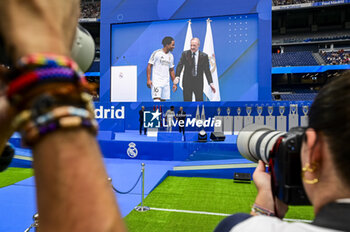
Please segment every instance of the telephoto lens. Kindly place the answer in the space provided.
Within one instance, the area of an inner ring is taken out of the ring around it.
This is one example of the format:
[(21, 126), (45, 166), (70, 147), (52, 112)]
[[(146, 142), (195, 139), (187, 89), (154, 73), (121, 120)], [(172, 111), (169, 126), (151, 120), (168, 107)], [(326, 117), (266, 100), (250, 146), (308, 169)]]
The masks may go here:
[(256, 162), (260, 160), (267, 164), (270, 157), (270, 154), (277, 139), (287, 133), (286, 132), (276, 131), (269, 127), (262, 125), (252, 124), (243, 128), (239, 133), (237, 139), (237, 144), (238, 150), (243, 157), (251, 161)]

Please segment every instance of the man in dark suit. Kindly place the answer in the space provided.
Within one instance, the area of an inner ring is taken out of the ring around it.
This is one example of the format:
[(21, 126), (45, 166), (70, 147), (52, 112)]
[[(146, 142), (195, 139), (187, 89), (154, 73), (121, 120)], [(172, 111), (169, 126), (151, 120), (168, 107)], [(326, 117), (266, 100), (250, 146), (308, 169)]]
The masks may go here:
[(183, 86), (183, 93), (184, 101), (192, 101), (192, 92), (195, 96), (195, 101), (203, 101), (203, 74), (205, 74), (209, 85), (214, 93), (217, 92), (213, 83), (209, 65), (209, 60), (207, 54), (199, 51), (200, 42), (198, 38), (193, 38), (191, 41), (191, 46), (190, 50), (184, 51), (178, 64), (176, 68), (176, 77), (174, 81), (174, 85), (178, 83), (180, 78), (179, 78), (181, 73), (184, 67), (184, 72), (182, 84)]
[[(144, 114), (145, 108), (146, 107), (142, 106), (140, 111), (139, 112), (139, 119), (140, 125), (139, 132), (141, 136), (142, 133), (142, 129), (144, 126)], [(144, 133), (146, 136), (147, 130), (147, 128), (144, 128)]]
[(184, 135), (185, 131), (186, 117), (186, 112), (183, 111), (183, 107), (181, 106), (177, 114), (178, 123), (179, 127), (179, 131), (181, 134), (181, 131)]

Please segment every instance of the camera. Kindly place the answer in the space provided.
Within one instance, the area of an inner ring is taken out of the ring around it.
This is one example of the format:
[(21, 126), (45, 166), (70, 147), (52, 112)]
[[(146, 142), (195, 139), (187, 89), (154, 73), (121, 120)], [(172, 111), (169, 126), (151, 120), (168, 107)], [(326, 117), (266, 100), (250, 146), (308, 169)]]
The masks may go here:
[(242, 129), (239, 133), (237, 139), (237, 144), (238, 150), (244, 158), (254, 162), (261, 160), (266, 164), (269, 164), (269, 171), (271, 175), (272, 194), (288, 205), (310, 205), (309, 201), (303, 186), (301, 176), (301, 158), (300, 156), (302, 140), (304, 136), (305, 128), (301, 127), (296, 127), (287, 132), (276, 131), (266, 126), (251, 124)]

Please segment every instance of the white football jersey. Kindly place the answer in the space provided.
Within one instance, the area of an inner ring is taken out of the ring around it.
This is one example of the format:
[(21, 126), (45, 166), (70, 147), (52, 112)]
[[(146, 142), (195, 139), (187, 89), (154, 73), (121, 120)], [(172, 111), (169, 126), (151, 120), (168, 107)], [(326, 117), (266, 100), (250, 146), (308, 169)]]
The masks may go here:
[(159, 49), (155, 51), (154, 51), (151, 56), (148, 63), (153, 65), (152, 68), (152, 84), (155, 86), (161, 86), (168, 85), (169, 83), (170, 74), (169, 70), (170, 68), (174, 68), (174, 58), (171, 52), (165, 53), (164, 53), (163, 49)]

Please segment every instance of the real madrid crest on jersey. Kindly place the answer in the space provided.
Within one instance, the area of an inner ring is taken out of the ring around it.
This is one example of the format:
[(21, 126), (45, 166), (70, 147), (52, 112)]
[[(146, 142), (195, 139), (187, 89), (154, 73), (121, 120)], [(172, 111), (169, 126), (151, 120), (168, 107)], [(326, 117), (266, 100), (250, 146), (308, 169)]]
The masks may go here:
[(127, 154), (130, 158), (134, 158), (138, 155), (138, 151), (136, 147), (136, 144), (132, 142), (130, 143), (129, 144), (129, 148), (127, 150)]

